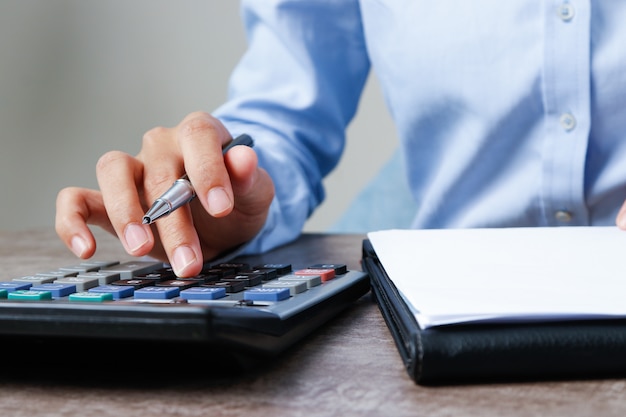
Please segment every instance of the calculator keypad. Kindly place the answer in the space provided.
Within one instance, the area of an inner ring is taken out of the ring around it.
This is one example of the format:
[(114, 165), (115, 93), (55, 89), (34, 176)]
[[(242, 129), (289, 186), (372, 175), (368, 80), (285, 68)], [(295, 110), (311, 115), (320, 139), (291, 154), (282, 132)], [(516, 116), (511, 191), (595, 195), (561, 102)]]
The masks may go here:
[(228, 305), (260, 305), (280, 302), (311, 290), (348, 272), (344, 264), (319, 264), (294, 270), (291, 264), (275, 264), (253, 265), (232, 262), (205, 266), (198, 276), (187, 278), (177, 278), (170, 267), (159, 262), (135, 261), (120, 263), (116, 261), (86, 261), (86, 262), (28, 276), (14, 278), (10, 281), (0, 282), (0, 299), (38, 301), (99, 302), (165, 302)]

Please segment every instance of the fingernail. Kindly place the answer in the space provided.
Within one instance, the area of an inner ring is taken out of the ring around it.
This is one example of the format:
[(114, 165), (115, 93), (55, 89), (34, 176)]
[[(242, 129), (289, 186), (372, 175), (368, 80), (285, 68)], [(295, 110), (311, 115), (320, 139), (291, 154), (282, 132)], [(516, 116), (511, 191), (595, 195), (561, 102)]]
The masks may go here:
[(87, 243), (82, 237), (78, 236), (74, 236), (71, 240), (71, 249), (74, 254), (79, 257), (82, 258), (84, 253), (88, 250), (88, 246)]
[(145, 229), (142, 225), (130, 223), (125, 229), (124, 236), (128, 250), (131, 252), (136, 252), (143, 246), (148, 243), (148, 236)]
[(215, 187), (209, 191), (207, 200), (210, 214), (215, 216), (220, 214), (230, 209), (232, 205), (232, 203), (229, 197), (224, 188), (220, 187)]
[(186, 246), (181, 246), (176, 249), (173, 256), (172, 262), (172, 266), (177, 276), (183, 276), (185, 271), (187, 267), (194, 263), (197, 259), (194, 251), (190, 247)]

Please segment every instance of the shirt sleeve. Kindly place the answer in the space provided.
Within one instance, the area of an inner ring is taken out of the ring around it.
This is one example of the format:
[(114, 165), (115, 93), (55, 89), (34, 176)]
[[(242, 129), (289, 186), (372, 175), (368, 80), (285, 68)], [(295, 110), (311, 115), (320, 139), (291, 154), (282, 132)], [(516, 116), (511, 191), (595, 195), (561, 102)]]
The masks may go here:
[(231, 75), (228, 101), (213, 113), (221, 120), (233, 136), (246, 133), (253, 137), (260, 166), (267, 170), (275, 183), (276, 194), (265, 226), (255, 239), (245, 246), (244, 253), (262, 252), (295, 239), (300, 233), (306, 220), (324, 198), (322, 179), (338, 164), (345, 142), (345, 128), (354, 116), (370, 68), (363, 33), (358, 0), (281, 0), (269, 2), (254, 0), (243, 0), (241, 10), (248, 43), (248, 49)]

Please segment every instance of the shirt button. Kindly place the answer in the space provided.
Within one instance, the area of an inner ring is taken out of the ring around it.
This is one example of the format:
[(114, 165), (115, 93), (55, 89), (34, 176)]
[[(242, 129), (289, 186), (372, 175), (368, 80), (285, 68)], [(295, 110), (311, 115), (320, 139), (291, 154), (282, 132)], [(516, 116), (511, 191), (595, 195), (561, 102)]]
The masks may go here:
[(565, 22), (572, 20), (575, 14), (575, 11), (574, 6), (568, 3), (562, 3), (557, 9), (557, 15)]
[(573, 130), (576, 126), (576, 120), (574, 116), (570, 113), (563, 113), (560, 118), (559, 121), (561, 125), (564, 130), (569, 131)]
[(555, 219), (559, 222), (561, 222), (566, 223), (571, 221), (573, 217), (572, 213), (566, 210), (559, 210), (555, 212)]

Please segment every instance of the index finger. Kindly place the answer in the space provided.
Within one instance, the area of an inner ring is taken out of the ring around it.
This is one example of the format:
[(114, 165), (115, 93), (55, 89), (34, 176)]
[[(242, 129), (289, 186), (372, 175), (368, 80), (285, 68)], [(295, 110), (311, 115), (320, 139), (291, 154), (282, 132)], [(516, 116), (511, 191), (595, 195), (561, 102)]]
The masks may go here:
[(154, 237), (148, 225), (140, 224), (144, 211), (140, 198), (140, 189), (142, 182), (143, 169), (141, 164), (137, 159), (119, 151), (111, 151), (102, 156), (97, 163), (97, 177), (102, 195), (102, 199), (112, 226), (123, 245), (128, 253), (135, 256), (147, 255), (154, 246)]

